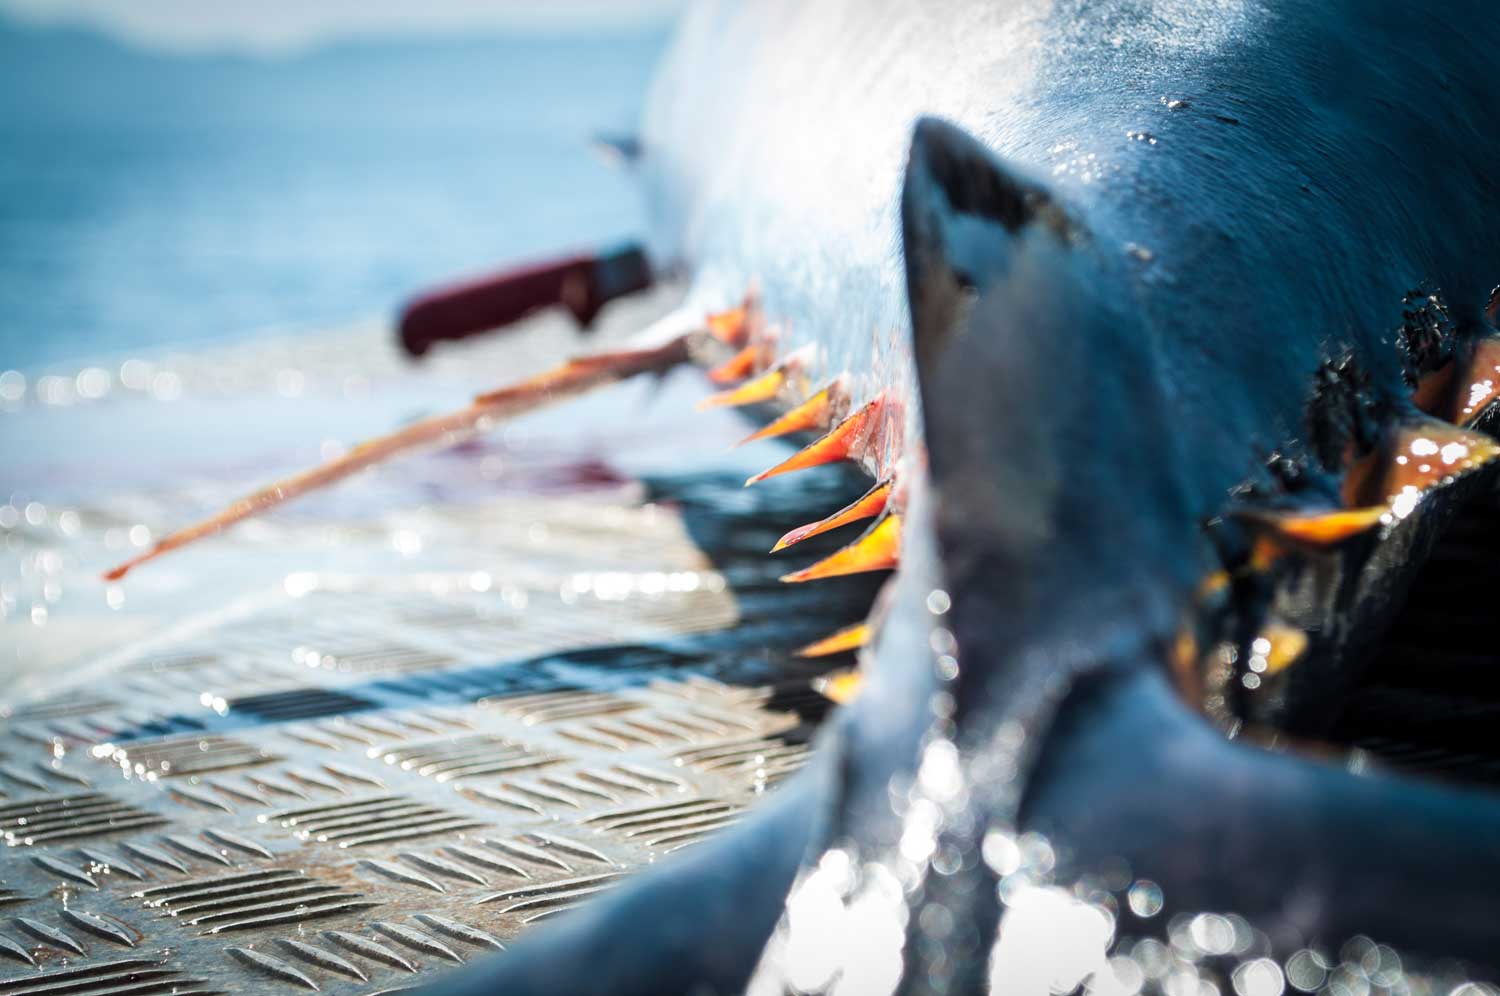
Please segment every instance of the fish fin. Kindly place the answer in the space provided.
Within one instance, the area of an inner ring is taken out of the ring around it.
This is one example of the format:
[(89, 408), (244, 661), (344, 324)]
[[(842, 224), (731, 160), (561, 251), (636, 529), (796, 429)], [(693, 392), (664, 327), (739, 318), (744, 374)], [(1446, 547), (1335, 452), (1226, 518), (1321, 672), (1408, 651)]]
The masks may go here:
[(606, 132), (599, 132), (592, 136), (591, 147), (601, 160), (611, 166), (635, 167), (639, 162), (643, 153), (643, 145), (640, 136), (633, 134)]
[(965, 131), (941, 119), (923, 118), (915, 127), (902, 196), (902, 236), (918, 369), (931, 366), (938, 351), (955, 330), (962, 310), (970, 303), (973, 292), (993, 271), (1006, 269), (1015, 237), (1039, 222), (1066, 241), (1074, 227), (1045, 188), (1023, 177)]
[(1309, 636), (1305, 631), (1281, 621), (1272, 619), (1265, 624), (1252, 642), (1250, 650), (1249, 665), (1252, 671), (1262, 672), (1267, 676), (1274, 676), (1288, 669), (1303, 658), (1309, 646)]
[(1485, 436), (1427, 416), (1406, 420), (1388, 431), (1380, 445), (1349, 468), (1342, 485), (1342, 507), (1304, 508), (1239, 507), (1228, 513), (1256, 533), (1248, 561), (1251, 569), (1262, 570), (1293, 550), (1322, 551), (1335, 548), (1382, 526), (1389, 526), (1407, 517), (1428, 493), (1495, 463), (1500, 456), (1500, 445)]
[(806, 568), (785, 575), (779, 580), (790, 583), (798, 583), (831, 577), (893, 569), (899, 564), (901, 517), (898, 513), (891, 512), (880, 517), (865, 533), (848, 545)]
[(1500, 335), (1490, 335), (1476, 341), (1456, 379), (1453, 409), (1449, 414), (1449, 420), (1461, 426), (1474, 427), (1489, 413), (1500, 406)]
[(893, 488), (893, 482), (889, 479), (879, 482), (858, 499), (836, 512), (818, 521), (801, 526), (786, 533), (772, 549), (773, 553), (812, 537), (853, 522), (879, 515), (887, 507)]
[(1450, 364), (1425, 376), (1418, 383), (1413, 402), (1423, 411), (1464, 428), (1475, 427), (1500, 401), (1500, 335), (1487, 335), (1476, 340), (1462, 349)]
[(717, 407), (737, 407), (769, 402), (784, 394), (791, 394), (806, 390), (805, 378), (802, 373), (812, 355), (812, 347), (809, 345), (792, 353), (766, 371), (737, 386), (710, 396), (700, 401), (697, 406), (699, 410)]
[[(913, 136), (901, 203), (902, 239), (929, 475), (941, 494), (951, 478), (953, 491), (978, 497), (987, 489), (1006, 496), (1004, 502), (985, 500), (986, 515), (966, 517), (967, 540), (981, 530), (1036, 534), (1050, 482), (1060, 478), (1067, 460), (1053, 434), (1072, 430), (1055, 416), (1059, 400), (1073, 396), (1095, 408), (1107, 401), (1121, 408), (1135, 400), (1131, 345), (1119, 334), (1093, 336), (1096, 329), (1116, 326), (1115, 313), (1100, 306), (1108, 275), (1076, 250), (1081, 234), (1050, 194), (964, 131), (938, 119), (922, 119)], [(1076, 394), (1080, 372), (1098, 364), (1088, 344), (1093, 338), (1112, 348), (1118, 341), (1118, 398)]]
[[(1194, 518), (1177, 469), (1188, 461), (1167, 412), (1160, 350), (1127, 305), (1135, 279), (1123, 253), (1114, 252), (1073, 218), (1058, 198), (970, 135), (947, 123), (924, 119), (914, 133), (901, 204), (902, 234), (925, 450), (938, 544), (958, 619), (969, 613), (959, 602), (976, 604), (975, 626), (993, 634), (998, 614), (1027, 603), (1056, 606), (1061, 590), (1077, 584), (1083, 572), (1136, 571), (1110, 554), (1130, 542), (1161, 543), (1157, 527)], [(1135, 439), (1149, 438), (1164, 473), (1141, 475), (1139, 450), (1110, 446), (1111, 426), (1129, 424)], [(1152, 507), (1152, 514), (1122, 515), (1121, 482), (1138, 489), (1128, 507)], [(1153, 625), (1172, 626), (1165, 610)]]
[(714, 384), (723, 386), (748, 378), (758, 369), (763, 366), (766, 353), (764, 346), (758, 343), (749, 343), (741, 348), (733, 355), (707, 372), (708, 379)]
[(830, 635), (806, 645), (796, 651), (797, 656), (807, 658), (830, 656), (855, 650), (867, 644), (871, 636), (870, 624), (866, 621), (843, 628)]
[(1404, 518), (1426, 493), (1485, 466), (1500, 456), (1500, 444), (1486, 436), (1463, 429), (1429, 416), (1421, 416), (1400, 423), (1387, 432), (1380, 446), (1350, 467), (1343, 484), (1344, 502), (1350, 507), (1386, 505), (1397, 519)]
[(846, 378), (839, 376), (796, 406), (768, 424), (745, 438), (739, 445), (804, 431), (824, 430), (843, 418), (848, 408), (848, 395)]
[(863, 687), (864, 679), (863, 673), (857, 668), (836, 671), (813, 680), (813, 688), (826, 698), (840, 705), (848, 704), (856, 698)]
[(885, 397), (881, 394), (842, 420), (825, 434), (777, 465), (753, 476), (745, 482), (748, 486), (778, 475), (853, 458), (866, 448), (881, 429), (886, 407)]
[(737, 387), (731, 388), (706, 397), (698, 402), (696, 408), (701, 411), (717, 407), (738, 407), (769, 402), (781, 393), (787, 381), (786, 370), (776, 367), (750, 379)]
[[(1373, 772), (1358, 774), (1292, 753), (1274, 753), (1227, 740), (1216, 728), (1181, 705), (1157, 667), (1116, 668), (1073, 686), (1043, 744), (1021, 809), (1021, 827), (1068, 843), (1070, 875), (1126, 863), (1133, 873), (1159, 884), (1174, 910), (1218, 909), (1232, 895), (1235, 912), (1255, 923), (1284, 923), (1306, 937), (1377, 936), (1389, 944), (1494, 963), (1493, 890), (1485, 885), (1500, 879), (1500, 800), (1478, 792)], [(1371, 888), (1371, 868), (1379, 868), (1380, 888)]]
[(1331, 549), (1388, 521), (1390, 510), (1385, 504), (1351, 508), (1291, 509), (1236, 508), (1230, 514), (1246, 524), (1269, 544), (1252, 551), (1250, 559), (1253, 566), (1263, 569), (1288, 549), (1321, 550)]
[(744, 345), (749, 336), (755, 311), (752, 296), (747, 294), (745, 301), (737, 307), (709, 314), (705, 320), (705, 327), (713, 338), (726, 345), (737, 349)]

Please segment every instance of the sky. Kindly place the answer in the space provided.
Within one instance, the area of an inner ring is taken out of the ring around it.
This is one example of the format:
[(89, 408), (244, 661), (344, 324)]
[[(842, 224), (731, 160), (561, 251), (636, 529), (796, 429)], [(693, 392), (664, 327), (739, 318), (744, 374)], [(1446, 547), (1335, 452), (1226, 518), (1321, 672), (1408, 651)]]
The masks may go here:
[(617, 26), (664, 21), (683, 5), (684, 0), (0, 0), (0, 13), (32, 23), (91, 27), (144, 47), (184, 51), (233, 51), (275, 55), (346, 39), (404, 35), (448, 35), (519, 28), (552, 29), (590, 25)]

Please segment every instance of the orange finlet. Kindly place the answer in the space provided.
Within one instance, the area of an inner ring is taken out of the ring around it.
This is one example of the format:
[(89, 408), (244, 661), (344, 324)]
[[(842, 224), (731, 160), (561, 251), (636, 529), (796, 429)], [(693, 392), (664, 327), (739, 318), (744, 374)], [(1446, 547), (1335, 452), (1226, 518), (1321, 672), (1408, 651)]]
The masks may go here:
[(1230, 586), (1231, 578), (1227, 571), (1220, 569), (1211, 572), (1204, 577), (1197, 589), (1197, 596), (1200, 601), (1218, 597)]
[(1431, 417), (1423, 417), (1397, 427), (1382, 446), (1350, 468), (1344, 483), (1344, 501), (1350, 507), (1385, 505), (1396, 519), (1406, 518), (1428, 490), (1479, 468), (1500, 456), (1500, 445), (1487, 437), (1467, 431)]
[[(1305, 512), (1274, 512), (1254, 515), (1251, 520), (1267, 527), (1277, 537), (1306, 547), (1325, 548), (1336, 545), (1381, 523), (1389, 511), (1385, 504), (1347, 509), (1334, 509)], [(1255, 566), (1266, 566), (1258, 562)]]
[(705, 321), (705, 325), (709, 333), (717, 340), (733, 347), (737, 347), (743, 344), (748, 332), (751, 307), (748, 302), (735, 308), (707, 315)]
[(1412, 402), (1420, 410), (1461, 427), (1470, 427), (1479, 420), (1490, 407), (1500, 401), (1500, 335), (1491, 334), (1467, 344), (1452, 361), (1420, 378), (1413, 393)]
[(831, 382), (806, 400), (770, 423), (745, 438), (738, 445), (804, 431), (825, 429), (844, 414), (844, 407), (848, 403), (842, 377)]
[(1266, 530), (1252, 548), (1251, 568), (1264, 569), (1285, 553), (1288, 546), (1321, 549), (1329, 548), (1380, 525), (1389, 525), (1409, 516), (1427, 492), (1500, 458), (1500, 443), (1428, 416), (1397, 427), (1377, 450), (1355, 463), (1349, 470), (1343, 485), (1344, 508), (1308, 511), (1242, 511), (1242, 517)]
[(748, 479), (746, 486), (786, 473), (849, 459), (866, 443), (878, 427), (879, 417), (884, 406), (883, 396), (877, 396), (858, 410), (846, 417), (825, 434), (781, 463)]
[(825, 657), (858, 649), (868, 644), (871, 635), (869, 623), (862, 622), (841, 629), (830, 635), (807, 645), (796, 651), (797, 656), (805, 658)]
[(855, 668), (831, 673), (814, 680), (813, 687), (819, 694), (840, 705), (847, 704), (857, 697), (862, 688), (864, 680), (862, 672)]
[(689, 360), (688, 336), (678, 336), (655, 348), (606, 353), (575, 359), (517, 384), (479, 396), (469, 406), (454, 412), (424, 419), (385, 436), (362, 443), (336, 459), (277, 482), (235, 502), (212, 517), (164, 537), (149, 550), (103, 574), (106, 581), (117, 581), (133, 568), (315, 490), (334, 484), (372, 465), (419, 448), (448, 446), (476, 434), (495, 420), (534, 410), (639, 373), (662, 370)]
[(709, 370), (707, 374), (710, 381), (717, 385), (727, 385), (751, 376), (756, 370), (765, 365), (768, 350), (763, 344), (751, 343), (742, 348), (733, 356), (720, 365)]
[(883, 516), (862, 535), (847, 546), (806, 568), (783, 576), (780, 580), (789, 583), (798, 583), (819, 579), (895, 568), (899, 562), (901, 517), (898, 513), (889, 513)]
[(1490, 406), (1500, 400), (1500, 336), (1489, 336), (1476, 343), (1456, 384), (1457, 392), (1453, 400), (1452, 421), (1461, 426), (1472, 426)]
[(767, 402), (775, 398), (781, 391), (788, 379), (786, 368), (777, 366), (735, 388), (719, 392), (699, 401), (696, 406), (699, 411), (717, 407), (736, 407)]
[(1185, 700), (1196, 709), (1201, 709), (1204, 698), (1202, 675), (1199, 668), (1200, 650), (1196, 634), (1190, 625), (1182, 628), (1175, 637), (1170, 652), (1170, 663), (1179, 691)]
[(892, 481), (888, 479), (878, 483), (862, 496), (838, 511), (818, 521), (801, 526), (786, 533), (772, 549), (773, 553), (812, 537), (849, 523), (877, 516), (885, 509), (892, 491)]
[(1252, 671), (1262, 671), (1268, 676), (1273, 676), (1285, 670), (1303, 657), (1309, 645), (1309, 637), (1303, 630), (1278, 621), (1272, 621), (1266, 625), (1252, 642), (1250, 650), (1249, 664)]

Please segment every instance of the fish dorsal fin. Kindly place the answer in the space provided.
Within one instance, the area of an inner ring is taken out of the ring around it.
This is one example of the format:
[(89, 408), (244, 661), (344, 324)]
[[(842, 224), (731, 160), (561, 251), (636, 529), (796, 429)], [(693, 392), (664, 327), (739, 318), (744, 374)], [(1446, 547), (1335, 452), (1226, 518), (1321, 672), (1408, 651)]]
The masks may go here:
[(958, 308), (996, 271), (1005, 268), (1015, 238), (1038, 222), (1065, 241), (1075, 230), (1047, 190), (1009, 167), (979, 141), (957, 126), (936, 118), (922, 118), (915, 127), (902, 196), (903, 249), (919, 366), (939, 345), (957, 317)]
[[(902, 233), (928, 474), (935, 496), (936, 525), (947, 569), (958, 580), (973, 574), (976, 589), (1004, 575), (1010, 592), (1029, 591), (1039, 605), (1080, 577), (1082, 551), (1107, 543), (1109, 549), (1147, 548), (1160, 537), (1145, 535), (1167, 518), (1125, 514), (1132, 503), (1164, 510), (1180, 504), (1171, 469), (1172, 434), (1165, 418), (1163, 381), (1152, 337), (1134, 308), (1129, 272), (1058, 198), (957, 126), (926, 118), (915, 128), (902, 197)], [(1123, 559), (1095, 557), (1086, 569), (1116, 568), (1122, 576), (1135, 569)], [(1144, 452), (1160, 459), (1143, 463)]]
[[(915, 359), (931, 478), (941, 491), (948, 488), (993, 510), (1003, 490), (1010, 508), (991, 522), (1004, 531), (1036, 529), (1057, 472), (1058, 455), (1041, 435), (1054, 428), (1048, 414), (1080, 358), (1076, 309), (1081, 306), (1075, 286), (1089, 278), (1074, 272), (1073, 228), (1052, 196), (962, 129), (941, 120), (924, 118), (915, 127), (902, 194), (902, 232)], [(971, 529), (981, 531), (985, 524), (975, 517)]]

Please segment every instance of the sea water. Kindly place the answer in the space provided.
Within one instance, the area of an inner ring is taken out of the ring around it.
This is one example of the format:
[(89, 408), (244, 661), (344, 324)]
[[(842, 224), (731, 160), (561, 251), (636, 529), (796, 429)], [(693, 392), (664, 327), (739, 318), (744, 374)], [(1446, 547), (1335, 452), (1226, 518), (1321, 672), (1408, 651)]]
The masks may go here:
[(390, 316), (405, 297), (427, 285), (529, 257), (637, 236), (644, 226), (643, 205), (632, 177), (605, 162), (590, 149), (593, 135), (633, 133), (653, 65), (666, 42), (667, 25), (587, 33), (361, 41), (273, 57), (149, 51), (79, 30), (32, 27), (0, 19), (0, 370), (34, 371), (179, 346), (201, 347), (265, 333), (308, 330), (367, 316)]

